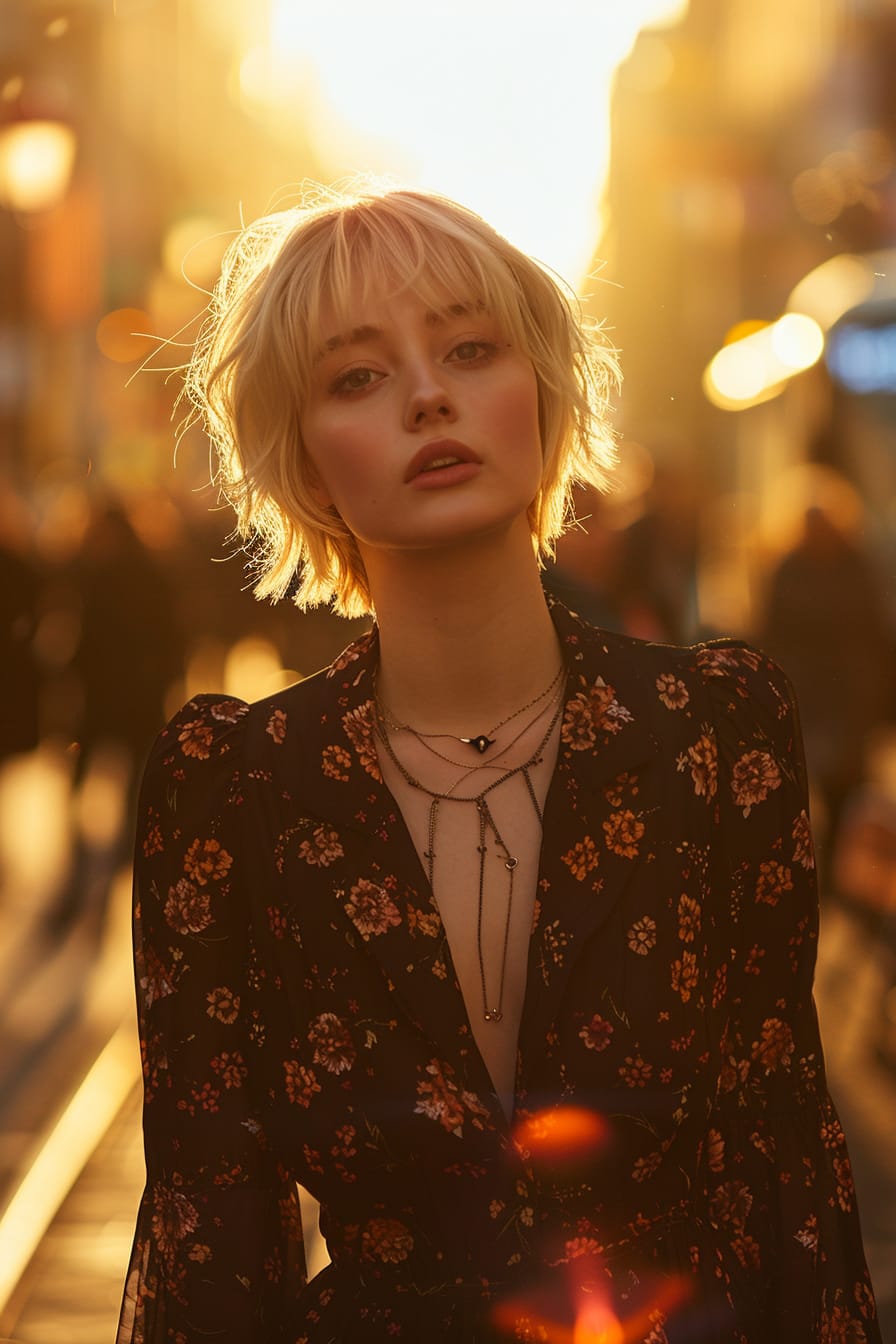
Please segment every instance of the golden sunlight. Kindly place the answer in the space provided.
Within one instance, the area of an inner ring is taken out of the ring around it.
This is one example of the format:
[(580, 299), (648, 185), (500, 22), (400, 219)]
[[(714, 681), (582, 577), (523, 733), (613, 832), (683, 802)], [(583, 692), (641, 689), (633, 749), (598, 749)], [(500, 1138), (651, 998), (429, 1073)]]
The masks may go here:
[(371, 172), (453, 196), (479, 211), (516, 243), (581, 286), (586, 279), (600, 229), (600, 198), (608, 165), (610, 96), (614, 72), (643, 26), (674, 19), (686, 8), (686, 0), (631, 0), (623, 7), (586, 0), (562, 0), (554, 5), (464, 0), (425, 14), (408, 0), (392, 0), (375, 7), (353, 2), (335, 7), (297, 5), (291, 0), (270, 0), (268, 44), (247, 52), (242, 65), (243, 94), (258, 99), (261, 70), (267, 98), (281, 117), (300, 110), (317, 156), (332, 178)]

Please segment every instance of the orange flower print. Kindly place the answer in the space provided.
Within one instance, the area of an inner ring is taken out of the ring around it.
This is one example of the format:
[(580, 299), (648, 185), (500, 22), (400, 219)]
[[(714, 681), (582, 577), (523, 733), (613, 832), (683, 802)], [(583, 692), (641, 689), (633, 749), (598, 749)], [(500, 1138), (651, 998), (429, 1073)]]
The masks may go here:
[(217, 721), (233, 724), (239, 721), (248, 711), (247, 704), (237, 699), (232, 698), (219, 701), (211, 705), (209, 710), (211, 717)]
[(414, 1238), (405, 1225), (397, 1220), (389, 1218), (375, 1218), (369, 1222), (362, 1233), (361, 1246), (362, 1258), (369, 1261), (397, 1264), (407, 1259), (414, 1246)]
[(746, 667), (755, 671), (761, 660), (760, 655), (751, 649), (730, 648), (704, 648), (697, 653), (697, 663), (705, 676), (724, 676)]
[(374, 730), (373, 726), (375, 710), (374, 701), (368, 701), (342, 716), (342, 726), (364, 769), (377, 781), (382, 780), (375, 744)]
[(390, 927), (395, 927), (401, 924), (400, 912), (385, 889), (365, 879), (361, 879), (351, 889), (349, 897), (345, 904), (346, 911), (367, 942), (372, 937), (386, 933)]
[(576, 843), (571, 850), (562, 856), (562, 860), (567, 866), (576, 880), (581, 881), (598, 866), (598, 853), (594, 842), (589, 836), (585, 836), (582, 841)]
[(211, 745), (214, 739), (213, 728), (202, 719), (195, 719), (190, 721), (183, 725), (178, 735), (178, 739), (183, 754), (196, 759), (205, 760), (209, 758)]
[(211, 1067), (222, 1080), (226, 1089), (235, 1089), (241, 1087), (248, 1075), (248, 1069), (239, 1050), (231, 1053), (223, 1052), (211, 1060)]
[(188, 878), (202, 886), (211, 880), (221, 880), (227, 875), (233, 861), (231, 856), (216, 839), (201, 840), (197, 838), (190, 846), (184, 859), (184, 870)]
[(349, 778), (349, 769), (351, 762), (350, 754), (343, 748), (337, 745), (329, 745), (322, 750), (321, 768), (324, 775), (340, 782), (347, 782)]
[(275, 709), (272, 713), (268, 721), (265, 731), (273, 740), (275, 744), (280, 745), (286, 740), (287, 716), (285, 711), (281, 709)]
[(710, 1129), (707, 1138), (706, 1150), (708, 1164), (711, 1171), (717, 1173), (723, 1170), (725, 1154), (725, 1140), (719, 1131), (715, 1129)]
[(764, 1066), (766, 1073), (774, 1072), (780, 1067), (789, 1069), (792, 1055), (795, 1047), (790, 1026), (778, 1018), (766, 1018), (762, 1025), (760, 1042), (753, 1042), (752, 1051), (753, 1057)]
[(158, 813), (150, 807), (148, 815), (148, 823), (143, 842), (143, 855), (148, 858), (164, 851), (164, 837), (160, 826)]
[(819, 1321), (818, 1344), (867, 1344), (867, 1335), (861, 1322), (853, 1318), (847, 1308), (841, 1305), (835, 1305), (830, 1312), (823, 1308)]
[(794, 844), (793, 861), (800, 864), (805, 870), (813, 870), (815, 865), (813, 845), (809, 818), (804, 808), (796, 818), (792, 831), (792, 837)]
[(653, 1065), (638, 1055), (634, 1057), (626, 1056), (624, 1063), (618, 1068), (618, 1073), (629, 1088), (645, 1088), (652, 1074), (653, 1070)]
[(646, 956), (657, 942), (655, 921), (650, 917), (645, 915), (631, 926), (628, 932), (627, 939), (629, 949), (638, 955)]
[(845, 1154), (833, 1158), (832, 1165), (836, 1179), (836, 1192), (838, 1205), (842, 1211), (847, 1212), (852, 1209), (854, 1190), (854, 1184), (849, 1160)]
[(715, 976), (712, 995), (712, 1007), (717, 1008), (724, 998), (727, 991), (727, 963), (725, 963), (717, 969)]
[(145, 1008), (149, 1009), (157, 1001), (175, 992), (176, 986), (176, 976), (161, 960), (156, 948), (150, 946), (145, 953), (140, 955), (139, 975), (138, 980)]
[(676, 959), (672, 964), (671, 971), (671, 987), (677, 992), (684, 1003), (688, 1002), (694, 989), (697, 985), (699, 979), (696, 956), (693, 952), (685, 951), (680, 959)]
[(818, 1246), (818, 1228), (817, 1215), (811, 1214), (803, 1223), (795, 1235), (795, 1240), (806, 1249), (815, 1252)]
[(185, 1195), (167, 1186), (157, 1184), (153, 1191), (152, 1227), (154, 1239), (163, 1257), (170, 1262), (176, 1252), (178, 1244), (197, 1228), (199, 1221), (198, 1211)]
[(428, 1077), (417, 1084), (418, 1100), (414, 1111), (436, 1121), (447, 1131), (460, 1137), (467, 1114), (472, 1115), (474, 1125), (481, 1129), (481, 1121), (489, 1114), (475, 1095), (468, 1092), (460, 1093), (453, 1079), (454, 1072), (451, 1066), (433, 1058), (425, 1068)]
[(449, 1066), (440, 1064), (437, 1060), (432, 1060), (425, 1070), (430, 1076), (429, 1080), (424, 1079), (417, 1084), (418, 1101), (415, 1107), (415, 1112), (436, 1120), (449, 1132), (461, 1136), (463, 1131), (464, 1111), (456, 1087), (448, 1075), (452, 1073)]
[(644, 834), (645, 826), (629, 809), (613, 813), (609, 819), (603, 823), (606, 844), (608, 849), (619, 856), (631, 859), (637, 857), (639, 850), (638, 843)]
[(602, 731), (607, 734), (617, 734), (625, 724), (632, 721), (632, 712), (619, 703), (614, 689), (599, 678), (591, 689), (591, 710), (594, 723)]
[(773, 906), (777, 905), (781, 895), (793, 889), (792, 874), (790, 868), (773, 860), (761, 861), (755, 891), (755, 901)]
[(753, 806), (765, 800), (769, 794), (780, 786), (781, 782), (779, 767), (771, 755), (764, 751), (754, 750), (745, 754), (735, 763), (732, 774), (731, 787), (735, 803), (742, 808), (744, 817), (748, 817)]
[(595, 745), (597, 737), (592, 715), (590, 699), (580, 691), (566, 703), (561, 730), (562, 741), (574, 751), (587, 750)]
[(186, 878), (182, 878), (175, 886), (170, 888), (164, 909), (165, 920), (174, 931), (182, 935), (200, 933), (212, 923), (210, 907), (210, 899), (208, 891), (201, 891)]
[(875, 1318), (876, 1310), (873, 1295), (870, 1286), (867, 1282), (860, 1282), (855, 1285), (854, 1292), (854, 1296), (859, 1308), (860, 1314), (867, 1319)]
[[(564, 1254), (557, 1263), (567, 1263), (587, 1257), (599, 1255), (603, 1251), (603, 1247), (594, 1237), (584, 1236), (579, 1236), (566, 1241), (564, 1245)], [(537, 1338), (533, 1334), (529, 1338)], [(526, 1338), (526, 1336), (518, 1336), (518, 1338)]]
[(705, 725), (699, 739), (677, 758), (676, 765), (679, 772), (690, 771), (695, 794), (706, 798), (708, 803), (717, 793), (718, 761), (717, 746), (714, 731), (710, 727)]
[(342, 651), (328, 669), (327, 676), (331, 677), (344, 670), (359, 659), (368, 650), (371, 640), (371, 634), (368, 634)]
[(699, 903), (693, 898), (683, 893), (679, 898), (678, 907), (679, 939), (687, 943), (693, 942), (701, 929), (701, 908)]
[(823, 1123), (820, 1130), (820, 1137), (825, 1147), (831, 1150), (835, 1150), (845, 1143), (845, 1137), (842, 1127), (836, 1118), (831, 1118)]
[(662, 1161), (662, 1152), (655, 1151), (645, 1157), (640, 1157), (636, 1160), (632, 1172), (633, 1179), (638, 1182), (642, 1182), (650, 1178), (660, 1168)]
[(578, 1035), (588, 1049), (601, 1052), (607, 1048), (614, 1033), (613, 1025), (598, 1014), (594, 1014), (590, 1022), (580, 1029)]
[(657, 1309), (649, 1314), (648, 1320), (652, 1328), (649, 1333), (644, 1337), (643, 1344), (669, 1344), (669, 1338), (663, 1327), (667, 1320), (666, 1315)]
[(722, 1223), (730, 1223), (737, 1227), (742, 1227), (752, 1207), (753, 1197), (746, 1183), (740, 1180), (733, 1180), (721, 1184), (713, 1194), (710, 1205), (711, 1213), (716, 1221)]
[(750, 1141), (756, 1149), (760, 1152), (770, 1161), (774, 1162), (776, 1158), (776, 1146), (774, 1136), (756, 1130), (750, 1134)]
[(424, 911), (409, 905), (407, 914), (408, 918), (408, 930), (415, 935), (419, 934), (429, 937), (437, 937), (441, 930), (441, 919), (436, 911)]
[(671, 673), (667, 673), (657, 677), (655, 684), (661, 701), (669, 710), (676, 710), (684, 708), (689, 703), (689, 694), (684, 682)]
[(212, 1017), (225, 1024), (232, 1024), (239, 1014), (240, 998), (227, 987), (218, 987), (209, 992), (206, 996), (206, 1000), (209, 1005), (206, 1011), (208, 1016)]
[(322, 823), (313, 829), (311, 839), (304, 840), (298, 847), (298, 856), (312, 866), (319, 867), (327, 867), (343, 855), (344, 851), (339, 839), (338, 832)]
[(309, 1107), (313, 1095), (320, 1092), (321, 1088), (312, 1069), (300, 1064), (295, 1060), (288, 1060), (283, 1062), (286, 1095), (289, 1101), (306, 1109)]
[(335, 1075), (350, 1070), (356, 1058), (356, 1051), (348, 1029), (338, 1016), (329, 1011), (318, 1016), (311, 1024), (308, 1030), (308, 1042), (314, 1048), (313, 1061)]

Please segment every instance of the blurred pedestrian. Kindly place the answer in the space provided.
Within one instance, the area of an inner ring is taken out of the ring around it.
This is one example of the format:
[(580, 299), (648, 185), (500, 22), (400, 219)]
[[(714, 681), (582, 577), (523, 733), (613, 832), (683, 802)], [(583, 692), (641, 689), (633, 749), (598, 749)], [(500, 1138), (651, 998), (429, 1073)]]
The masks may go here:
[(76, 821), (72, 857), (65, 885), (47, 916), (51, 926), (63, 928), (84, 912), (101, 913), (111, 876), (128, 855), (135, 817), (136, 792), (147, 751), (165, 719), (165, 697), (172, 683), (184, 674), (184, 636), (177, 620), (174, 591), (161, 568), (138, 537), (120, 500), (109, 497), (95, 499), (83, 543), (68, 569), (69, 591), (77, 607), (77, 642), (71, 666), (79, 688), (78, 748), (72, 786), (75, 794), (99, 764), (116, 782), (120, 797), (110, 836), (101, 825), (95, 829), (103, 840), (99, 847), (81, 821)]
[(851, 490), (845, 481), (836, 481), (830, 469), (817, 469), (804, 480), (805, 501), (797, 538), (770, 572), (758, 625), (758, 641), (781, 663), (793, 681), (798, 696), (809, 771), (824, 803), (828, 852), (833, 850), (843, 805), (865, 778), (867, 748), (875, 729), (892, 716), (896, 702), (896, 644), (884, 601), (881, 577), (871, 557), (859, 540), (861, 526), (854, 510), (844, 508)]

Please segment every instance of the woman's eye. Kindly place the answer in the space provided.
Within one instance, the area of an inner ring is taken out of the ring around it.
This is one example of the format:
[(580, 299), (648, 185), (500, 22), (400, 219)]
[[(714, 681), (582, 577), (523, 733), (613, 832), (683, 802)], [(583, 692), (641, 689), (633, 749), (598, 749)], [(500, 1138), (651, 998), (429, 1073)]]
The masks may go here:
[(347, 370), (334, 379), (329, 390), (336, 394), (348, 394), (359, 391), (363, 391), (375, 384), (382, 376), (372, 369), (365, 367), (358, 367)]
[(471, 363), (491, 356), (497, 348), (492, 342), (468, 340), (460, 343), (452, 350), (450, 358), (452, 362)]

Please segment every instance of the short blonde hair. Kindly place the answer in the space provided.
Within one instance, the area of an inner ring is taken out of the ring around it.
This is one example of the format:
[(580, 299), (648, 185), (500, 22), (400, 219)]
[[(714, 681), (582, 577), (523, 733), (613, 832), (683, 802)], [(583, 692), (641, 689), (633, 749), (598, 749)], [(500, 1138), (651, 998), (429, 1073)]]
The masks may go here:
[(574, 295), (555, 274), (511, 245), (475, 213), (443, 197), (419, 191), (360, 189), (345, 193), (319, 188), (304, 193), (301, 205), (265, 216), (246, 227), (230, 245), (186, 374), (185, 394), (192, 405), (186, 422), (200, 421), (217, 451), (219, 486), (236, 511), (238, 531), (253, 562), (255, 595), (277, 599), (289, 594), (302, 607), (328, 602), (343, 616), (360, 616), (373, 609), (367, 579), (356, 541), (337, 513), (315, 501), (313, 469), (302, 442), (300, 424), (315, 355), (323, 344), (321, 317), (327, 307), (346, 319), (353, 304), (373, 293), (412, 291), (433, 307), (444, 306), (445, 297), (480, 304), (494, 314), (510, 340), (532, 360), (536, 376), (543, 459), (542, 483), (528, 513), (538, 562), (553, 555), (554, 542), (571, 520), (571, 489), (579, 481), (605, 489), (615, 454), (609, 399), (619, 379), (615, 353), (596, 324), (585, 320)]

